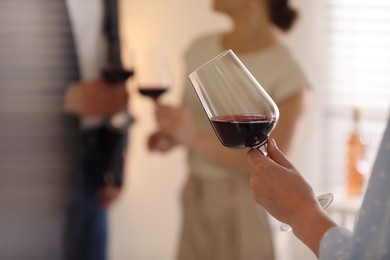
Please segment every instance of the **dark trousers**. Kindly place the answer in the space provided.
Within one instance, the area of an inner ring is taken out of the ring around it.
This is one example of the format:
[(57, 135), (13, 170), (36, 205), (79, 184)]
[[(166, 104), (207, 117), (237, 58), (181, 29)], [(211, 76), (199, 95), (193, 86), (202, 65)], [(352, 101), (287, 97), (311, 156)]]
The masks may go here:
[(76, 173), (73, 178), (69, 200), (69, 205), (67, 213), (67, 219), (65, 227), (65, 260), (105, 260), (107, 256), (108, 230), (107, 211), (100, 208), (97, 203), (95, 196), (96, 192), (105, 185), (105, 174), (110, 172), (111, 181), (116, 185), (120, 185), (122, 181), (123, 161), (122, 151), (127, 143), (126, 135), (122, 133), (116, 133), (105, 127), (84, 132), (82, 136), (82, 149), (80, 153), (81, 162), (73, 164), (80, 167), (74, 171)]
[(67, 215), (67, 223), (65, 229), (65, 260), (105, 260), (107, 256), (107, 212), (99, 208), (95, 199), (92, 195), (82, 191), (74, 191), (71, 197), (69, 208)]

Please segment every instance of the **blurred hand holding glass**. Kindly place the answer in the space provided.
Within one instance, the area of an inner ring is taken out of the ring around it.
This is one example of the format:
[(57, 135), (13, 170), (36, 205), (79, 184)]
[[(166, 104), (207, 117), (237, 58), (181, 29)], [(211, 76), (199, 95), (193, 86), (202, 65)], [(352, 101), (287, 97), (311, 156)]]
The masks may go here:
[[(168, 64), (163, 51), (158, 48), (149, 48), (148, 50), (141, 52), (137, 61), (137, 78), (138, 90), (141, 95), (149, 97), (157, 104), (162, 94), (166, 93), (172, 84)], [(172, 147), (174, 143), (171, 138), (162, 132), (158, 131), (153, 134), (149, 137), (148, 144), (149, 149), (156, 149), (158, 146), (158, 150), (163, 151), (168, 150)]]

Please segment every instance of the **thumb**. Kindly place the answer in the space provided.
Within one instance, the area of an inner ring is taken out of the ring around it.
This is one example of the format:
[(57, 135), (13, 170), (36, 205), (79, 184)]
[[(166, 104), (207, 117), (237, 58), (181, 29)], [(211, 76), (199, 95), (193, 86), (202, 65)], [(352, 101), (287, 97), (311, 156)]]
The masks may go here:
[(293, 169), (294, 167), (292, 164), (285, 156), (280, 150), (277, 146), (275, 140), (272, 138), (271, 138), (268, 143), (267, 152), (268, 150), (268, 155), (273, 161), (282, 166), (289, 169)]

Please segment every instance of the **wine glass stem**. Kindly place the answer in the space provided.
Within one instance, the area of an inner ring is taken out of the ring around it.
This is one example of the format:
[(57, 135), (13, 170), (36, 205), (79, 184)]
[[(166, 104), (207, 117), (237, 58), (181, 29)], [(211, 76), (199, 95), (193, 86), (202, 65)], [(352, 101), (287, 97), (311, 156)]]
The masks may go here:
[(253, 147), (260, 151), (260, 152), (265, 158), (268, 154), (267, 150), (268, 142), (268, 138), (266, 141), (259, 145), (255, 147)]

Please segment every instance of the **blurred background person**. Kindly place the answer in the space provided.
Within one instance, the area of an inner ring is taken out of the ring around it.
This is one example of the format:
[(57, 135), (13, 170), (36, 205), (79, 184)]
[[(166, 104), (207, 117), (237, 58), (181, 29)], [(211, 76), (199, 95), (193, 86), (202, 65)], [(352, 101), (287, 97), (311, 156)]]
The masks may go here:
[[(150, 136), (147, 144), (151, 150), (165, 152), (178, 145), (184, 145), (188, 150), (189, 175), (182, 194), (183, 215), (178, 254), (178, 259), (273, 259), (275, 254), (268, 217), (263, 209), (254, 205), (248, 187), (249, 168), (244, 150), (230, 150), (222, 146), (216, 138), (198, 99), (191, 86), (187, 84), (185, 89), (183, 106), (176, 107), (156, 104), (156, 116), (159, 130)], [(204, 63), (227, 49), (232, 49), (279, 106), (280, 118), (277, 127), (271, 135), (280, 143), (281, 150), (289, 152), (302, 121), (310, 91), (310, 83), (298, 62), (290, 52), (280, 41), (276, 35), (275, 28), (286, 32), (291, 28), (298, 13), (290, 7), (288, 1), (270, 0), (243, 0), (239, 1), (217, 0), (213, 2), (214, 10), (228, 16), (233, 23), (231, 31), (208, 34), (195, 40), (186, 53), (186, 76)]]
[[(0, 259), (106, 259), (107, 225), (106, 210), (118, 195), (122, 181), (123, 153), (126, 145), (127, 125), (110, 124), (113, 115), (127, 108), (128, 95), (122, 81), (116, 81), (102, 76), (102, 69), (113, 61), (105, 38), (108, 32), (102, 29), (107, 23), (104, 1), (52, 0), (38, 0), (28, 1), (2, 0), (0, 11), (0, 201)], [(65, 229), (67, 241), (63, 241)]]

